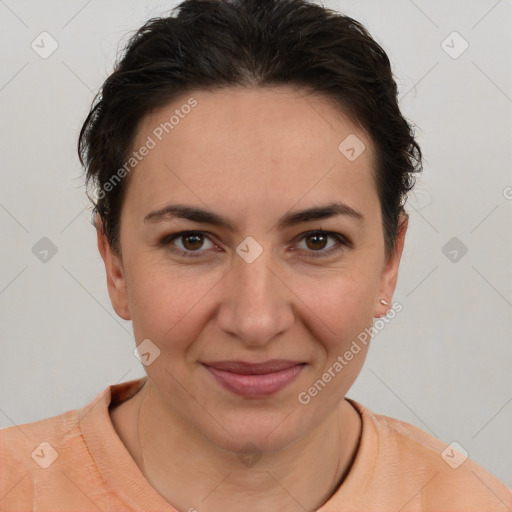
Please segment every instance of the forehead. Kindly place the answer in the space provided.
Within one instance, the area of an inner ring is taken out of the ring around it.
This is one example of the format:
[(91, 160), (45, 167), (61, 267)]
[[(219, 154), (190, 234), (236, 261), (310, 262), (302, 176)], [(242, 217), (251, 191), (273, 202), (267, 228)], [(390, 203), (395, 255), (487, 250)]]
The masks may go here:
[(135, 151), (145, 145), (152, 146), (133, 172), (130, 186), (136, 189), (140, 198), (156, 205), (181, 195), (180, 199), (204, 199), (204, 203), (215, 200), (244, 197), (252, 203), (267, 203), (273, 200), (299, 201), (301, 197), (307, 196), (314, 201), (317, 195), (330, 194), (335, 201), (335, 191), (363, 201), (368, 194), (376, 196), (373, 174), (373, 147), (370, 138), (358, 127), (331, 101), (316, 95), (308, 95), (303, 91), (281, 86), (261, 88), (226, 88), (213, 91), (196, 90), (180, 96), (164, 107), (146, 116), (140, 124), (134, 147)]

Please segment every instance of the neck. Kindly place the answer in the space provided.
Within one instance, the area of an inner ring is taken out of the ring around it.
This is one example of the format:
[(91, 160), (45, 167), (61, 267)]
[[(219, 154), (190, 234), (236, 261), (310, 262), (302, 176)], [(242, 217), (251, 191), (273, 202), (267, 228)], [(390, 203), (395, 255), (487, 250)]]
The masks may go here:
[(316, 510), (332, 496), (346, 476), (356, 454), (361, 430), (360, 414), (344, 399), (327, 418), (305, 437), (276, 452), (239, 454), (219, 447), (186, 424), (183, 419), (165, 407), (148, 380), (140, 392), (110, 412), (114, 427), (143, 474), (159, 494), (177, 509), (207, 512), (246, 510), (272, 512), (300, 512)]

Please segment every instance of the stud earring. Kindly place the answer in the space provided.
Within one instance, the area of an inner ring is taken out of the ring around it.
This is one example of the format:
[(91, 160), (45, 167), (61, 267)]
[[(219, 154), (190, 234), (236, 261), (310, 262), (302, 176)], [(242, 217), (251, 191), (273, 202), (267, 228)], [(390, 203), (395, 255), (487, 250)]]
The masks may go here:
[(384, 299), (380, 299), (380, 303), (385, 306), (389, 305), (388, 304), (388, 302)]

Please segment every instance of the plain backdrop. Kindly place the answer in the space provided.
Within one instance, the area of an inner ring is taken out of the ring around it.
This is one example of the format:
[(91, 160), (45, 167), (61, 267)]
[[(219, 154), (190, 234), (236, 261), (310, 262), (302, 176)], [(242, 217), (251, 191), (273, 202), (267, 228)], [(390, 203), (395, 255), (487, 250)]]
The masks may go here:
[[(425, 171), (409, 201), (410, 226), (395, 299), (404, 309), (374, 338), (365, 367), (348, 395), (376, 412), (408, 421), (447, 443), (458, 442), (475, 461), (512, 486), (512, 165), (512, 2), (491, 0), (355, 0), (323, 3), (361, 21), (388, 52), (400, 90), (401, 107), (406, 117), (414, 123), (425, 157)], [(131, 32), (151, 17), (167, 14), (176, 2), (129, 0), (76, 0), (68, 1), (0, 0), (0, 174), (0, 336), (1, 340), (0, 427), (30, 422), (86, 405), (108, 385), (144, 376), (143, 366), (133, 355), (134, 342), (130, 323), (119, 319), (112, 310), (106, 288), (103, 266), (97, 248), (76, 148), (78, 133), (93, 97), (111, 70), (117, 53)], [(45, 37), (44, 51), (57, 50), (44, 58), (32, 46)]]

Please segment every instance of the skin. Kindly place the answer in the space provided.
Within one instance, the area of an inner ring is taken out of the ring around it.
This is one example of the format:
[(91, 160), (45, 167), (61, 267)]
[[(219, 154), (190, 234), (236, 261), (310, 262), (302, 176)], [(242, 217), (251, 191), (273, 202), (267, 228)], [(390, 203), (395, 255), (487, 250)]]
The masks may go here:
[[(172, 505), (182, 511), (194, 507), (201, 512), (248, 510), (271, 512), (315, 510), (332, 496), (349, 471), (358, 447), (361, 430), (361, 417), (344, 397), (362, 368), (368, 346), (363, 348), (306, 406), (298, 402), (298, 394), (309, 389), (376, 317), (383, 316), (389, 307), (378, 302), (384, 297), (391, 304), (408, 220), (403, 217), (394, 255), (385, 254), (380, 205), (374, 179), (373, 144), (369, 137), (328, 100), (283, 86), (271, 88), (233, 88), (189, 93), (145, 117), (139, 126), (134, 148), (140, 147), (155, 128), (193, 95), (199, 104), (133, 169), (121, 212), (120, 255), (111, 250), (98, 221), (98, 246), (105, 264), (109, 294), (117, 315), (132, 322), (137, 345), (148, 338), (160, 349), (160, 355), (145, 369), (149, 380), (137, 395), (111, 410), (112, 424), (147, 480)], [(291, 384), (269, 397), (256, 399), (238, 396), (222, 387), (200, 362), (231, 359), (250, 361), (289, 359), (307, 364)], [(210, 210), (229, 218), (235, 230), (177, 218), (145, 223), (145, 215), (169, 204), (185, 204)], [(362, 213), (362, 220), (343, 214), (281, 228), (276, 224), (284, 214), (339, 201)], [(350, 134), (355, 134), (367, 147), (355, 161), (349, 161), (337, 147)], [(249, 264), (235, 250), (247, 236), (254, 237), (264, 252)], [(202, 243), (182, 237), (162, 246), (164, 237), (187, 229), (207, 232)], [(343, 234), (351, 243), (344, 246), (333, 237), (320, 244), (308, 231), (321, 230)], [(262, 457), (248, 468), (237, 454), (249, 442)], [(184, 250), (200, 252), (199, 257), (181, 256)]]

